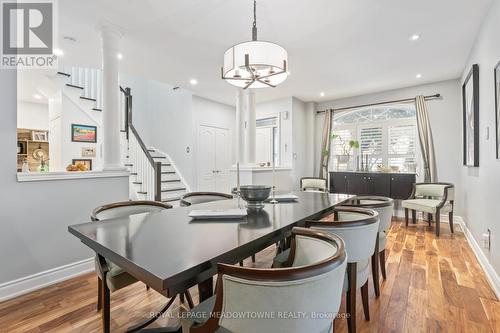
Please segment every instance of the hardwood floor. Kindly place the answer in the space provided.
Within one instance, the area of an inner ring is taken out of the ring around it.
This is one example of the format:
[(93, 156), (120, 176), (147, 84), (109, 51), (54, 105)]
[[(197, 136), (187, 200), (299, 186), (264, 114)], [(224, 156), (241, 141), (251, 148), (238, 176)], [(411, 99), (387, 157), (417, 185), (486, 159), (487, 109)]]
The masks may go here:
[[(388, 237), (387, 251), (387, 280), (381, 280), (381, 297), (375, 298), (373, 288), (370, 282), (370, 309), (371, 321), (365, 321), (362, 314), (361, 299), (358, 291), (358, 332), (500, 332), (500, 305), (488, 283), (485, 276), (463, 234), (459, 229), (451, 236), (448, 225), (442, 224), (440, 238), (434, 236), (434, 226), (430, 229), (423, 221), (405, 228), (403, 222), (394, 220)], [(101, 332), (100, 314), (96, 310), (96, 276), (92, 273), (72, 279), (0, 304), (0, 332)], [(165, 298), (152, 290), (146, 291), (144, 284), (139, 283), (112, 294), (111, 332), (123, 332), (131, 325), (149, 317), (151, 312), (157, 310), (166, 302)], [(275, 248), (269, 248), (257, 255), (256, 266), (263, 267), (271, 265)], [(158, 323), (163, 325), (170, 321), (175, 322), (176, 312), (183, 310), (177, 300), (172, 314), (161, 319)], [(336, 322), (336, 332), (347, 332), (346, 321), (339, 318)], [(191, 291), (196, 301), (198, 295), (193, 287)], [(253, 265), (248, 259), (244, 265)], [(344, 312), (344, 300), (340, 311)]]

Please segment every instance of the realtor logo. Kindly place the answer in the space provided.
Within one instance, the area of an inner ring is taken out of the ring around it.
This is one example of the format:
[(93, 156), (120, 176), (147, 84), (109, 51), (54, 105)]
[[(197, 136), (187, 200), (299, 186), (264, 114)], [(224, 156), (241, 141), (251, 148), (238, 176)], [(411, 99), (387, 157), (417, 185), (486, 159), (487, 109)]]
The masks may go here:
[(2, 11), (1, 15), (2, 19), (2, 51), (1, 68), (29, 67), (34, 68), (49, 68), (54, 67), (57, 59), (53, 54), (54, 28), (54, 5), (53, 1), (38, 1), (34, 0), (29, 2), (19, 1), (18, 2), (6, 1), (2, 2)]

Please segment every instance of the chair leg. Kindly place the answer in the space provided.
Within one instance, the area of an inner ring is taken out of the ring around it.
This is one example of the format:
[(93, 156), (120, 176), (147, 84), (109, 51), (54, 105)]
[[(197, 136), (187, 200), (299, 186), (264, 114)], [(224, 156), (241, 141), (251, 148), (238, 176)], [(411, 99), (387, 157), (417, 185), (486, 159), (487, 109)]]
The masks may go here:
[(408, 227), (409, 213), (408, 208), (405, 208), (405, 226)]
[(363, 308), (365, 318), (368, 322), (370, 320), (369, 307), (368, 288), (368, 279), (365, 284), (361, 287), (361, 293)]
[(386, 271), (385, 254), (385, 249), (382, 249), (379, 254), (380, 258), (380, 264), (382, 276), (385, 281), (386, 278)]
[(180, 293), (179, 296), (180, 301), (183, 305), (185, 302), (185, 300), (184, 293)]
[(241, 266), (243, 266), (243, 261), (240, 261), (239, 264)]
[(428, 213), (428, 226), (431, 227), (431, 223), (433, 219), (433, 217), (432, 213)]
[(453, 224), (454, 226), (453, 219), (453, 212), (451, 212), (453, 211), (449, 212), (449, 221), (451, 233), (454, 233), (454, 229)]
[(188, 304), (191, 310), (192, 309), (194, 308), (194, 303), (192, 299), (192, 297), (189, 291), (190, 290), (186, 290), (184, 293), (185, 296)]
[(102, 314), (102, 318), (103, 332), (106, 333), (110, 333), (110, 291), (106, 283), (106, 278), (105, 274), (102, 278), (102, 305), (103, 309)]
[(256, 256), (254, 253), (251, 257), (253, 263), (257, 262), (256, 261)]
[(97, 305), (97, 311), (100, 311), (102, 308), (102, 283), (100, 277), (97, 277), (98, 290)]
[(435, 232), (437, 237), (439, 237), (440, 233), (440, 213), (439, 208), (436, 212), (435, 222), (436, 226), (435, 225), (436, 230)]
[(373, 283), (376, 297), (380, 296), (379, 275), (379, 254), (378, 256), (379, 250), (378, 242), (379, 243), (378, 233), (376, 243), (374, 254), (373, 254), (371, 259), (372, 273)]
[(148, 285), (146, 285), (146, 290), (149, 291), (150, 290), (150, 286)]
[(348, 284), (349, 282), (348, 290), (346, 296), (346, 307), (347, 317), (348, 333), (356, 333), (356, 286), (357, 264), (355, 263), (347, 263)]
[(416, 212), (417, 214), (416, 210), (412, 210), (412, 223), (415, 224), (416, 224), (417, 221), (416, 216)]

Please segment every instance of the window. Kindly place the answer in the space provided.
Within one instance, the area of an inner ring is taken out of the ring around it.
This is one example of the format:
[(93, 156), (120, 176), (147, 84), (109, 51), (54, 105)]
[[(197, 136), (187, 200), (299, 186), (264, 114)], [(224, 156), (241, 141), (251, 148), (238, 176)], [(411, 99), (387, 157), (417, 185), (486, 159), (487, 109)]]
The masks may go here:
[[(342, 171), (357, 169), (358, 162), (361, 166), (361, 155), (364, 163), (368, 162), (368, 171), (378, 171), (380, 167), (390, 167), (409, 172), (415, 171), (417, 160), (417, 146), (416, 113), (413, 105), (408, 104), (366, 108), (353, 110), (335, 114), (332, 120), (332, 135), (330, 161), (330, 169)], [(359, 141), (359, 150), (348, 143), (352, 140)]]
[(268, 118), (256, 119), (256, 145), (258, 148), (256, 151), (256, 162), (260, 164), (272, 166), (273, 162), (275, 166), (279, 166), (279, 134), (278, 117), (272, 117)]

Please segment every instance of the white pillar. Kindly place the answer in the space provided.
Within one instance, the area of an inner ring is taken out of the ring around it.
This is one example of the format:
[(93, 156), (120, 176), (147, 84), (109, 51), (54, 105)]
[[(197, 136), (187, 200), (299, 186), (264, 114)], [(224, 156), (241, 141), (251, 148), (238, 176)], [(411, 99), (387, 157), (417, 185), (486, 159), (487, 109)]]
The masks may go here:
[(236, 130), (235, 136), (236, 140), (235, 145), (236, 146), (235, 151), (236, 161), (240, 163), (244, 163), (244, 128), (245, 130), (244, 123), (244, 105), (243, 90), (238, 88), (236, 99), (236, 117), (235, 132)]
[(122, 169), (120, 149), (120, 136), (119, 83), (119, 60), (117, 55), (120, 51), (120, 42), (123, 35), (115, 27), (108, 25), (103, 25), (101, 28), (102, 52), (102, 78), (103, 104), (102, 127), (101, 131), (103, 136), (103, 169), (107, 170)]
[(245, 123), (244, 148), (244, 164), (251, 165), (255, 164), (256, 152), (256, 109), (255, 94), (252, 89), (247, 89), (244, 93), (244, 105), (245, 103), (244, 111), (245, 109), (244, 118)]

